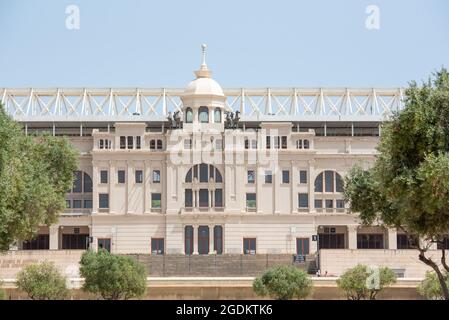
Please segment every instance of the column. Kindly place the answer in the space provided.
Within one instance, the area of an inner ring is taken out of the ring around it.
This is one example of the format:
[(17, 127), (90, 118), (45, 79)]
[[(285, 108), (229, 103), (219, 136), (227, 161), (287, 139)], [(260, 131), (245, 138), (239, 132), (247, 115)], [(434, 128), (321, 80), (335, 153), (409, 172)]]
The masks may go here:
[(214, 254), (214, 227), (213, 225), (209, 225), (209, 254)]
[(192, 225), (193, 229), (193, 255), (198, 255), (198, 225)]
[(389, 228), (388, 231), (388, 249), (397, 249), (397, 230), (393, 228)]
[(356, 225), (349, 225), (348, 227), (347, 225), (348, 233), (348, 249), (357, 249), (357, 230), (358, 226)]
[(49, 228), (49, 249), (52, 250), (58, 250), (59, 248), (59, 226), (57, 225), (51, 225)]

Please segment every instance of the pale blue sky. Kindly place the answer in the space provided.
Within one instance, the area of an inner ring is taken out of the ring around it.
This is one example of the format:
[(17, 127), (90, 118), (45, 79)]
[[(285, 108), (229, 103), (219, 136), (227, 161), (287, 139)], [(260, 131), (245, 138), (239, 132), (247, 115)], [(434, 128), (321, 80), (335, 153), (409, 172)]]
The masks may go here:
[[(312, 87), (320, 86), (331, 87), (388, 87), (405, 86), (409, 80), (426, 78), (431, 72), (443, 65), (449, 68), (449, 1), (381, 0), (309, 1), (221, 0), (116, 1), (110, 0), (0, 0), (0, 87), (184, 87), (193, 77), (193, 71), (200, 65), (200, 45), (204, 42), (208, 44), (207, 61), (215, 79), (224, 87), (281, 87), (285, 86)], [(65, 7), (74, 3), (80, 7), (80, 30), (68, 30), (65, 26)], [(365, 29), (366, 6), (374, 4), (380, 8), (380, 30)]]

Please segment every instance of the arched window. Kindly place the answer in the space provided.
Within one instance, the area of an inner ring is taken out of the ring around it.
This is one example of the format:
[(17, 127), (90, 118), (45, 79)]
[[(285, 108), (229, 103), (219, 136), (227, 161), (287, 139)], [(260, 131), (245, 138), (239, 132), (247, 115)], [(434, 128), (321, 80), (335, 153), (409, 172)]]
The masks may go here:
[(190, 208), (194, 207), (205, 208), (213, 207), (218, 208), (222, 208), (224, 203), (223, 198), (223, 191), (224, 189), (222, 176), (220, 172), (215, 166), (203, 163), (195, 165), (189, 169), (186, 175), (185, 180), (186, 185), (184, 202), (186, 208)]
[(203, 106), (199, 108), (199, 122), (202, 123), (208, 123), (209, 121), (209, 117), (208, 108), (204, 106)]
[(92, 209), (92, 186), (93, 186), (91, 177), (85, 172), (81, 171), (74, 171), (74, 179), (72, 188), (67, 192), (66, 199), (66, 208), (76, 214), (77, 209)]
[(217, 107), (214, 111), (214, 122), (217, 123), (221, 123), (221, 110), (218, 108)]
[(340, 174), (335, 171), (330, 170), (326, 170), (317, 175), (314, 184), (315, 197), (315, 208), (321, 210), (324, 208), (331, 211), (335, 209), (340, 210), (344, 210), (345, 206), (344, 200), (342, 195), (344, 187), (343, 179)]
[(193, 121), (193, 112), (191, 108), (189, 106), (186, 110), (186, 114), (185, 119), (186, 123), (192, 123)]

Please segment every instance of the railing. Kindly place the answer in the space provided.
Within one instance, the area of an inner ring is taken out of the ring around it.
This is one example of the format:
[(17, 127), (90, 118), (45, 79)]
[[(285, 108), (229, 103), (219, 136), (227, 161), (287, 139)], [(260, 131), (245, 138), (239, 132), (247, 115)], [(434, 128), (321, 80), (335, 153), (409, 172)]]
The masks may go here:
[(68, 208), (70, 209), (65, 209), (63, 213), (64, 216), (73, 216), (86, 215), (90, 215), (92, 211), (92, 209), (82, 208)]

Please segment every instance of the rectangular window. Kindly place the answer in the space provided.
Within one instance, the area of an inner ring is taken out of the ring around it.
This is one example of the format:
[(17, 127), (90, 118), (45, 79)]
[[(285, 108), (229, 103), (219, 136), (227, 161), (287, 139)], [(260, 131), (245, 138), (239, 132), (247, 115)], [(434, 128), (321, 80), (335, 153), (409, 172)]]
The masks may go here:
[(299, 193), (298, 198), (298, 207), (301, 208), (308, 208), (308, 194), (306, 193)]
[(152, 238), (151, 241), (151, 254), (156, 255), (163, 255), (164, 253), (164, 238)]
[(325, 171), (325, 192), (334, 192), (334, 172), (332, 171)]
[(157, 142), (157, 148), (158, 150), (162, 150), (163, 148), (162, 140), (158, 139)]
[(326, 209), (332, 209), (333, 207), (333, 200), (331, 199), (326, 199), (325, 201), (325, 205)]
[(63, 234), (62, 237), (62, 249), (70, 249), (75, 250), (73, 249), (80, 250), (86, 250), (88, 246), (88, 244), (89, 234)]
[(153, 183), (160, 183), (161, 179), (160, 174), (160, 170), (153, 170), (153, 174), (152, 179)]
[(256, 193), (247, 193), (246, 196), (246, 204), (247, 208), (256, 208)]
[(300, 180), (299, 178), (301, 184), (306, 184), (307, 182), (307, 171), (305, 170), (300, 170), (300, 178), (299, 176)]
[(139, 184), (143, 182), (143, 171), (141, 170), (136, 170), (135, 173), (135, 183), (138, 183)]
[(248, 254), (252, 255), (256, 254), (256, 238), (244, 238), (243, 240), (243, 244), (244, 254)]
[(209, 193), (208, 189), (200, 189), (199, 192), (199, 207), (205, 207), (205, 208), (209, 207)]
[(118, 183), (122, 184), (125, 183), (125, 170), (118, 170), (117, 175), (118, 173)]
[(336, 208), (340, 209), (344, 209), (345, 208), (345, 204), (344, 200), (340, 199), (337, 199), (336, 202)]
[(223, 227), (221, 226), (215, 226), (214, 229), (214, 249), (218, 255), (223, 253)]
[(161, 208), (161, 194), (159, 193), (152, 193), (151, 196), (151, 208)]
[(418, 246), (419, 242), (419, 241), (418, 237), (414, 236), (411, 237), (411, 239), (405, 234), (397, 234), (397, 249), (414, 249)]
[(129, 149), (133, 149), (133, 136), (128, 136), (127, 139), (127, 148)]
[(249, 149), (249, 145), (250, 141), (247, 139), (244, 140), (244, 145), (245, 149)]
[(78, 209), (82, 208), (82, 201), (77, 199), (75, 200), (73, 200), (73, 208)]
[(357, 248), (360, 249), (383, 249), (384, 247), (383, 235), (381, 234), (358, 234), (357, 237)]
[(154, 140), (150, 140), (150, 148), (151, 150), (155, 150), (156, 148), (156, 141)]
[(191, 226), (186, 226), (185, 229), (184, 241), (185, 243), (185, 254), (188, 255), (192, 255), (193, 253), (193, 248), (194, 236), (193, 227)]
[(286, 184), (291, 182), (290, 181), (289, 175), (290, 171), (288, 170), (283, 170), (282, 173), (282, 183)]
[(223, 207), (222, 194), (222, 189), (215, 189), (214, 198), (215, 203), (215, 207), (219, 208)]
[(297, 238), (296, 240), (297, 250), (296, 250), (298, 255), (308, 255), (309, 253), (309, 238)]
[(89, 209), (93, 208), (92, 207), (92, 200), (90, 200), (86, 199), (85, 201), (84, 199), (84, 208)]
[(266, 136), (266, 147), (267, 149), (271, 149), (271, 136)]
[(109, 238), (99, 238), (98, 241), (98, 249), (103, 249), (109, 252), (111, 251), (111, 239)]
[(315, 208), (319, 209), (323, 208), (323, 204), (322, 199), (315, 199), (314, 204)]
[(109, 207), (109, 194), (99, 194), (99, 208), (104, 209), (110, 208)]
[(82, 191), (82, 172), (80, 171), (75, 171), (74, 174), (75, 178), (74, 176), (73, 191), (75, 193), (81, 193)]
[(319, 233), (318, 243), (319, 249), (344, 249), (345, 247), (345, 235), (340, 233), (321, 233), (320, 235)]
[(92, 181), (90, 177), (87, 173), (84, 173), (83, 185), (84, 189), (84, 193), (91, 193), (92, 191)]
[(104, 148), (104, 141), (105, 140), (101, 139), (99, 141), (99, 148), (102, 149)]
[(49, 248), (49, 235), (47, 234), (39, 234), (34, 239), (25, 241), (22, 244), (22, 250), (48, 250)]
[(190, 208), (193, 207), (193, 196), (192, 189), (185, 189), (185, 206), (186, 208)]
[(141, 138), (140, 136), (136, 136), (136, 149), (141, 149)]
[(271, 185), (272, 181), (272, 171), (265, 171), (265, 183), (270, 183)]
[(251, 184), (255, 183), (255, 171), (253, 170), (248, 170), (247, 173), (247, 183)]
[(282, 149), (287, 149), (287, 136), (282, 136), (281, 141), (282, 145)]
[(126, 149), (126, 137), (124, 136), (120, 136), (120, 149)]
[(338, 174), (336, 174), (336, 192), (343, 192), (343, 187), (344, 183), (340, 175)]
[(200, 164), (200, 182), (208, 182), (208, 166), (209, 165), (201, 163), (203, 164)]
[(106, 170), (101, 170), (100, 173), (100, 183), (108, 183), (108, 171)]

